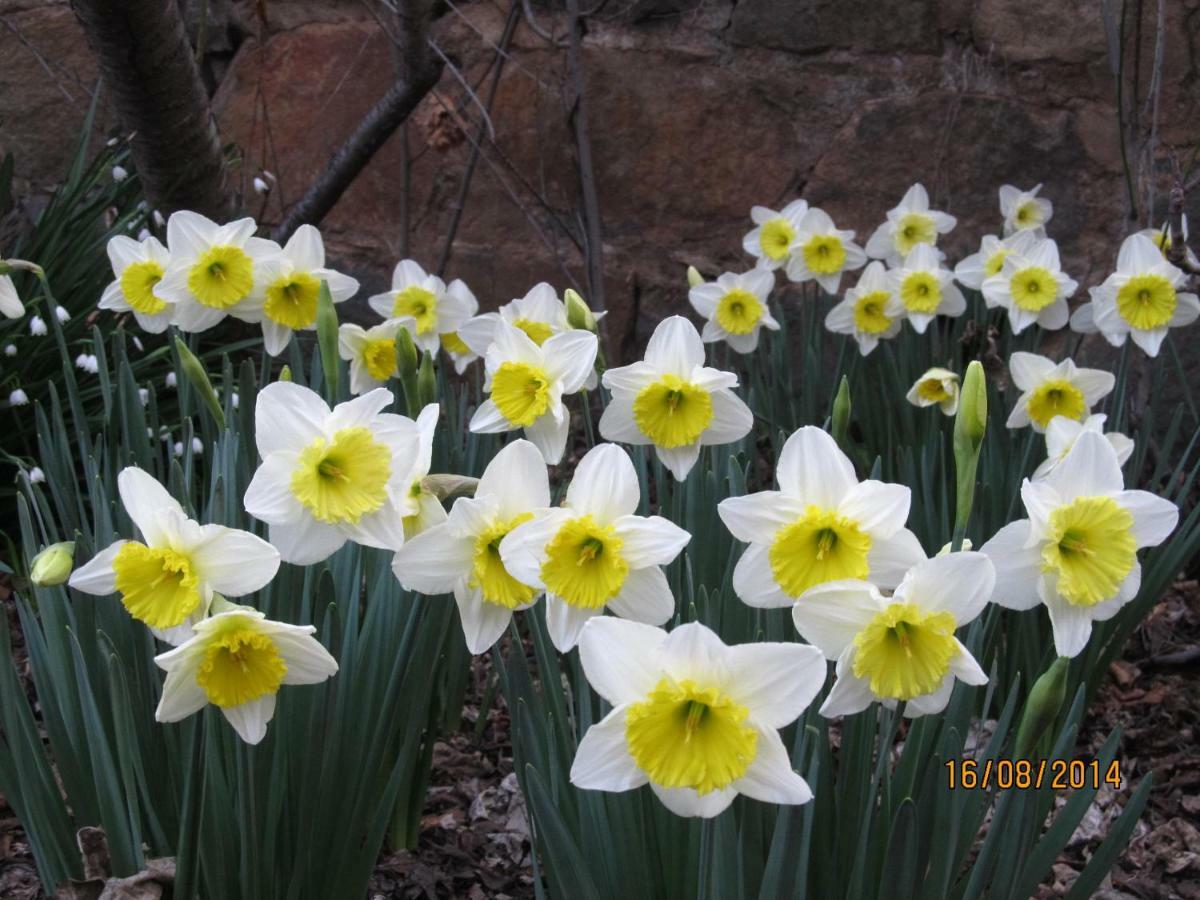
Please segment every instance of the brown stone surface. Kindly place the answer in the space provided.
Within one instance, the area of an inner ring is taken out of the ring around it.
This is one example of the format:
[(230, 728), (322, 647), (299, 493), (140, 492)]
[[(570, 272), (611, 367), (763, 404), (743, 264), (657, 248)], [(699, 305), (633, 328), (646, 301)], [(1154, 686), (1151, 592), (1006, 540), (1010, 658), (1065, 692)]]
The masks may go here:
[[(1109, 41), (1112, 26), (1092, 0), (924, 0), (920, 2), (832, 0), (614, 0), (588, 23), (584, 55), (613, 330), (624, 335), (635, 309), (655, 316), (685, 307), (684, 265), (691, 261), (710, 272), (747, 265), (739, 247), (751, 204), (781, 204), (800, 192), (865, 238), (912, 181), (923, 180), (937, 204), (961, 217), (946, 245), (953, 259), (974, 249), (981, 234), (999, 230), (996, 190), (1001, 183), (1044, 184), (1057, 209), (1052, 227), (1070, 271), (1086, 285), (1102, 278), (1128, 223)], [(278, 175), (279, 185), (266, 203), (246, 190), (248, 211), (270, 222), (296, 198), (391, 80), (394, 49), (367, 3), (234, 0), (221, 34), (238, 44), (213, 100), (225, 141), (238, 149), (244, 188), (262, 167)], [(578, 179), (570, 124), (567, 56), (522, 23), (514, 36), (492, 115), (495, 134), (478, 165), (447, 274), (471, 283), (485, 307), (503, 302), (542, 278), (563, 287), (583, 279), (578, 242)], [(431, 266), (440, 254), (478, 118), (478, 108), (449, 71), (409, 124), (412, 170), (410, 255)], [(32, 57), (21, 63), (12, 28), (0, 28), (0, 147), (12, 146), (22, 175), (51, 181), (81, 116)], [(330, 247), (374, 289), (382, 285), (400, 252), (401, 144), (393, 136), (323, 224)], [(1129, 154), (1140, 185), (1164, 185), (1173, 155), (1185, 162), (1200, 135), (1200, 0), (1166, 2), (1156, 154)], [(463, 2), (448, 6), (435, 26), (435, 40), (483, 96), (505, 19), (505, 3)], [(82, 39), (64, 4), (0, 0), (0, 25), (15, 22), (45, 50), (51, 70), (88, 85), (92, 71)], [(1154, 75), (1157, 3), (1145, 3), (1139, 57), (1140, 122), (1149, 133), (1145, 92)], [(563, 38), (566, 24), (553, 3), (532, 4), (539, 25)], [(1128, 22), (1127, 93), (1131, 97), (1134, 23)], [(37, 122), (37, 103), (56, 111), (51, 128)], [(1200, 189), (1189, 204), (1200, 221)]]

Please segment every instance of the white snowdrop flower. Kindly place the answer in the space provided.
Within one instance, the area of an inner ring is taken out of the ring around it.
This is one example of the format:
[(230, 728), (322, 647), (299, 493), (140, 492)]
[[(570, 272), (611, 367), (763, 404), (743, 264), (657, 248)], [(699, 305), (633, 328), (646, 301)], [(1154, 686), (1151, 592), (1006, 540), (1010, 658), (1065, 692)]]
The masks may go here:
[(164, 380), (166, 387), (173, 389), (177, 387), (177, 378), (175, 372), (172, 371), (167, 373)]
[(239, 409), (240, 399), (238, 392), (233, 392), (230, 397), (232, 409)]
[(45, 321), (39, 316), (35, 315), (30, 319), (29, 329), (32, 336), (42, 336), (47, 334), (48, 330)]
[(270, 186), (262, 177), (255, 177), (253, 180), (253, 190), (260, 195), (266, 195), (270, 190)]
[(165, 228), (166, 220), (159, 210), (155, 209), (152, 214), (152, 218), (156, 227), (160, 229)]
[(83, 371), (93, 374), (98, 374), (98, 358), (93, 354), (88, 354), (84, 353), (77, 356), (75, 360), (76, 367)]
[(111, 171), (111, 176), (114, 182), (124, 182), (128, 177), (129, 173), (125, 168), (119, 165), (115, 165)]
[(56, 317), (60, 323), (65, 323), (69, 321), (71, 317), (67, 310), (63, 306), (59, 305), (55, 307), (55, 313)]
[(140, 352), (144, 351), (144, 346), (140, 339), (135, 335), (132, 338), (132, 342), (136, 349)]
[(175, 442), (173, 445), (173, 453), (174, 457), (179, 458), (183, 457), (184, 450), (184, 446), (182, 442)]
[(144, 407), (149, 404), (150, 394), (149, 390), (146, 388), (139, 388), (138, 392), (140, 404)]
[(197, 455), (202, 455), (204, 451), (204, 445), (201, 439), (197, 437), (193, 437), (191, 444), (192, 446), (193, 453)]
[(12, 406), (21, 406), (29, 404), (29, 399), (25, 391), (20, 388), (16, 388), (9, 394), (9, 404)]
[(43, 483), (47, 480), (43, 470), (39, 467), (34, 466), (28, 473), (28, 477), (31, 483)]
[(17, 354), (17, 347), (13, 344), (9, 343), (4, 348), (4, 352), (5, 356), (10, 357), (15, 357)]

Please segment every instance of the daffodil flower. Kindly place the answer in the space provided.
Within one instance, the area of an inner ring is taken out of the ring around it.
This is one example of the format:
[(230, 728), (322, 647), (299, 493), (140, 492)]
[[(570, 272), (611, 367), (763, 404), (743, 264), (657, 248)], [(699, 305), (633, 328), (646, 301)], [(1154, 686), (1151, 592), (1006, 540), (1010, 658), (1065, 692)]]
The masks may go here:
[(1070, 316), (1067, 301), (1074, 293), (1079, 284), (1062, 271), (1056, 242), (1050, 239), (1036, 239), (1029, 245), (1006, 254), (1000, 272), (985, 279), (982, 284), (982, 292), (988, 308), (1006, 308), (1013, 334), (1018, 334), (1034, 323), (1046, 330), (1056, 330), (1065, 327)]
[(867, 257), (862, 248), (854, 243), (855, 232), (837, 229), (829, 214), (815, 207), (808, 210), (799, 223), (786, 266), (786, 274), (791, 281), (799, 283), (815, 280), (827, 293), (834, 295), (838, 293), (843, 272), (857, 270), (866, 263)]
[(880, 340), (893, 338), (899, 333), (904, 317), (904, 309), (900, 300), (892, 291), (888, 283), (884, 263), (873, 260), (864, 270), (857, 284), (846, 292), (845, 298), (831, 309), (825, 318), (825, 327), (832, 332), (850, 335), (856, 340), (861, 355), (866, 356), (876, 348)]
[(883, 587), (894, 587), (909, 568), (925, 556), (914, 534), (905, 528), (912, 496), (908, 487), (871, 480), (858, 482), (852, 464), (829, 434), (811, 425), (795, 431), (784, 444), (775, 469), (780, 489), (727, 498), (718, 505), (718, 515), (735, 538), (750, 545), (734, 569), (733, 586), (739, 598), (752, 607), (786, 607), (803, 600), (801, 594), (820, 583), (850, 579), (867, 579)]
[(13, 319), (21, 317), (24, 313), (24, 306), (10, 276), (4, 273), (0, 278), (0, 315)]
[[(459, 329), (458, 336), (473, 354), (484, 356), (494, 340), (499, 322), (505, 322), (521, 331), (540, 347), (551, 337), (574, 330), (569, 322), (566, 304), (551, 285), (542, 281), (529, 290), (525, 296), (512, 300), (495, 311), (473, 317)], [(593, 369), (584, 385), (584, 389), (592, 390), (598, 385), (598, 378)], [(592, 318), (597, 321), (605, 316), (603, 311), (591, 311)]]
[(279, 252), (278, 244), (253, 236), (257, 226), (252, 218), (244, 218), (221, 226), (196, 212), (176, 211), (167, 221), (167, 244), (170, 261), (161, 278), (153, 288), (153, 294), (174, 306), (173, 315), (174, 323), (185, 332), (203, 331), (214, 326), (230, 314), (240, 317), (248, 307), (247, 301), (255, 287), (258, 269), (263, 261)]
[(234, 607), (196, 624), (194, 636), (184, 644), (154, 658), (157, 665), (166, 672), (162, 694), (155, 716), (158, 722), (178, 722), (211, 704), (215, 705), (244, 742), (253, 745), (262, 741), (275, 710), (277, 693), (283, 685), (305, 685), (323, 682), (337, 672), (338, 664), (314, 636), (314, 626), (296, 626), (266, 619), (263, 613), (244, 607)]
[(139, 326), (148, 333), (162, 333), (168, 328), (173, 312), (173, 304), (157, 295), (156, 290), (170, 263), (170, 256), (165, 246), (152, 236), (140, 242), (123, 235), (116, 235), (108, 241), (107, 250), (115, 280), (106, 287), (99, 303), (99, 308), (132, 313)]
[(1113, 448), (1117, 455), (1118, 464), (1123, 466), (1132, 454), (1135, 447), (1134, 440), (1119, 432), (1104, 432), (1103, 427), (1107, 417), (1103, 413), (1087, 416), (1085, 421), (1081, 422), (1061, 416), (1053, 417), (1045, 431), (1047, 458), (1036, 468), (1031, 480), (1038, 481), (1043, 479), (1066, 458), (1079, 436), (1086, 431), (1102, 434)]
[(127, 467), (118, 474), (117, 485), (123, 506), (141, 536), (141, 540), (118, 540), (71, 574), (70, 587), (87, 594), (102, 596), (116, 593), (131, 616), (149, 626), (158, 638), (177, 645), (190, 637), (193, 626), (206, 616), (215, 592), (234, 597), (255, 592), (270, 582), (278, 570), (280, 554), (271, 544), (248, 532), (213, 524), (201, 525), (188, 517), (181, 506), (156, 479), (140, 468)]
[(800, 223), (810, 207), (804, 199), (796, 199), (779, 211), (756, 205), (751, 210), (751, 219), (755, 226), (743, 237), (743, 247), (746, 253), (757, 258), (756, 269), (776, 270), (787, 263), (792, 247), (799, 233)]
[(1024, 252), (1033, 246), (1038, 236), (1031, 230), (1021, 230), (1001, 239), (993, 235), (986, 235), (982, 238), (979, 251), (964, 258), (954, 267), (954, 277), (961, 285), (977, 291), (982, 291), (984, 281), (990, 277), (1000, 274), (1006, 258), (1012, 253)]
[(486, 379), (484, 388), (491, 395), (477, 409), (470, 422), (470, 431), (477, 433), (499, 433), (523, 428), (525, 436), (537, 446), (548, 464), (556, 464), (564, 455), (571, 417), (561, 398), (582, 389), (593, 369), (598, 349), (597, 336), (579, 329), (551, 336), (540, 346), (521, 330), (500, 320), (485, 356)]
[[(457, 374), (462, 375), (471, 363), (482, 356), (465, 343), (459, 332), (462, 326), (458, 330), (442, 332), (439, 337), (442, 350), (450, 357)], [(447, 287), (447, 293), (458, 300), (465, 313), (464, 324), (477, 314), (479, 306), (478, 301), (468, 286), (460, 279), (454, 279)]]
[(550, 491), (546, 466), (538, 449), (528, 441), (516, 440), (502, 448), (483, 471), (473, 497), (457, 498), (447, 520), (415, 536), (396, 553), (392, 570), (405, 589), (431, 595), (454, 593), (468, 649), (474, 654), (484, 653), (503, 635), (515, 611), (534, 605), (542, 591), (513, 577), (499, 554), (501, 541), (514, 529), (550, 505)]
[(955, 631), (978, 617), (992, 595), (997, 576), (991, 561), (980, 552), (957, 552), (918, 562), (905, 576), (891, 597), (884, 595), (877, 587), (863, 580), (833, 581), (810, 590), (791, 610), (797, 631), (831, 660), (836, 660), (836, 681), (819, 712), (826, 717), (853, 715), (877, 700), (891, 709), (903, 701), (905, 717), (940, 713), (947, 705), (956, 678), (970, 685), (983, 685), (988, 679), (970, 652), (955, 636)]
[(1021, 493), (1028, 517), (1005, 526), (980, 549), (994, 561), (998, 576), (994, 602), (1011, 609), (1027, 610), (1042, 602), (1049, 613), (1058, 655), (1072, 658), (1081, 652), (1089, 639), (1093, 621), (1106, 621), (1137, 596), (1141, 581), (1141, 568), (1136, 556), (1139, 548), (1158, 545), (1170, 535), (1178, 521), (1178, 508), (1167, 500), (1145, 491), (1125, 490), (1117, 452), (1102, 434), (1088, 430), (1079, 435), (1066, 458), (1039, 482), (1024, 481)]
[(755, 643), (730, 646), (698, 621), (683, 625), (669, 633), (649, 625), (606, 617), (591, 620), (583, 631), (579, 656), (590, 686), (614, 707), (606, 717), (590, 727), (579, 744), (569, 776), (578, 788), (614, 792), (628, 791), (648, 784), (667, 809), (679, 816), (713, 818), (728, 808), (738, 794), (767, 803), (797, 805), (812, 799), (812, 789), (793, 768), (778, 730), (795, 721), (813, 700), (825, 682), (825, 661), (816, 648), (795, 643)]
[(397, 550), (404, 542), (404, 518), (418, 512), (409, 477), (419, 450), (418, 426), (407, 417), (381, 412), (394, 399), (389, 391), (379, 388), (331, 409), (314, 391), (291, 382), (274, 382), (259, 393), (255, 413), (256, 440), (261, 462), (243, 498), (247, 513), (269, 524), (270, 538), (285, 561), (305, 566), (328, 558), (348, 540), (370, 547)]
[[(1172, 243), (1169, 224), (1164, 222), (1161, 227), (1143, 229), (1136, 233), (1151, 240), (1160, 251), (1164, 258), (1168, 257)], [(1189, 238), (1189, 225), (1187, 215), (1183, 214), (1180, 221), (1181, 232), (1185, 245)], [(1191, 265), (1195, 267), (1200, 267), (1200, 260), (1190, 246), (1185, 246), (1186, 257)]]
[(775, 276), (772, 268), (758, 268), (739, 274), (725, 272), (713, 282), (698, 284), (689, 290), (689, 301), (698, 314), (706, 319), (701, 336), (704, 343), (725, 340), (733, 350), (739, 353), (751, 353), (757, 348), (761, 329), (779, 330), (780, 325), (771, 315), (767, 302), (774, 285)]
[(1004, 185), (999, 188), (999, 203), (1004, 222), (1004, 233), (1008, 235), (1025, 230), (1041, 231), (1053, 216), (1053, 205), (1050, 200), (1037, 196), (1043, 185), (1039, 184), (1030, 190), (1025, 191), (1010, 185)]
[(1114, 388), (1115, 378), (1112, 373), (1097, 369), (1079, 368), (1068, 358), (1057, 364), (1047, 357), (1018, 350), (1011, 355), (1009, 365), (1012, 382), (1022, 392), (1006, 424), (1008, 428), (1019, 428), (1030, 424), (1037, 433), (1043, 433), (1055, 416), (1062, 416), (1078, 422), (1084, 421), (1095, 405)]
[(1114, 346), (1122, 346), (1128, 337), (1151, 357), (1156, 356), (1169, 329), (1193, 324), (1200, 315), (1200, 301), (1195, 294), (1182, 291), (1188, 282), (1186, 274), (1166, 260), (1153, 241), (1141, 234), (1134, 234), (1124, 240), (1119, 252), (1117, 270), (1098, 287), (1090, 289), (1091, 301), (1076, 310), (1070, 321), (1072, 330), (1083, 333), (1100, 333)]
[(613, 394), (599, 421), (599, 431), (606, 440), (636, 445), (654, 444), (658, 458), (680, 482), (685, 479), (697, 460), (702, 446), (726, 444), (742, 439), (753, 426), (753, 415), (746, 405), (732, 390), (738, 383), (736, 374), (704, 366), (705, 350), (699, 334), (689, 320), (674, 315), (660, 322), (648, 343), (644, 361), (605, 371), (603, 383)]
[(413, 320), (414, 326), (412, 335), (414, 342), (420, 350), (436, 354), (440, 343), (440, 335), (455, 332), (473, 314), (468, 296), (458, 291), (451, 293), (440, 277), (426, 273), (414, 260), (403, 260), (394, 268), (391, 291), (370, 297), (368, 301), (371, 308), (385, 319), (406, 318)]
[(953, 274), (941, 265), (939, 251), (929, 243), (919, 243), (902, 261), (897, 268), (889, 270), (887, 274), (889, 288), (900, 300), (908, 320), (918, 334), (923, 334), (930, 323), (939, 315), (958, 317), (966, 310), (966, 302), (953, 279)]
[(960, 393), (960, 379), (957, 374), (947, 369), (934, 367), (928, 370), (915, 382), (906, 395), (907, 402), (921, 408), (937, 405), (945, 416), (954, 416), (958, 409)]
[(435, 402), (425, 406), (418, 415), (416, 422), (418, 433), (418, 450), (408, 477), (408, 496), (415, 510), (404, 518), (405, 541), (416, 535), (445, 521), (447, 514), (439, 498), (425, 486), (425, 479), (429, 475), (432, 462), (433, 446), (441, 407)]
[(690, 534), (662, 517), (635, 516), (641, 493), (637, 476), (628, 454), (616, 444), (602, 444), (589, 451), (577, 466), (562, 506), (540, 512), (534, 518), (511, 531), (500, 543), (500, 556), (506, 568), (520, 582), (547, 591), (547, 628), (554, 645), (564, 654), (575, 646), (585, 622), (607, 609), (619, 616), (658, 626), (674, 615), (675, 602), (662, 567), (673, 561), (690, 539)]
[(263, 260), (259, 266), (254, 290), (239, 317), (248, 321), (261, 321), (266, 352), (274, 357), (286, 348), (294, 331), (310, 331), (315, 329), (321, 281), (327, 283), (334, 304), (350, 299), (358, 292), (359, 284), (356, 279), (325, 267), (325, 251), (320, 232), (312, 225), (301, 225), (280, 252)]
[(393, 319), (367, 329), (352, 323), (340, 325), (338, 331), (338, 356), (350, 362), (350, 392), (359, 396), (382, 386), (398, 375), (396, 348), (396, 336), (400, 328), (410, 326), (412, 319)]
[(929, 197), (923, 185), (918, 183), (910, 187), (897, 206), (887, 212), (886, 221), (877, 228), (868, 241), (865, 249), (868, 257), (886, 261), (889, 266), (897, 266), (919, 246), (935, 247), (939, 235), (950, 232), (956, 225), (956, 218), (943, 212), (929, 209)]

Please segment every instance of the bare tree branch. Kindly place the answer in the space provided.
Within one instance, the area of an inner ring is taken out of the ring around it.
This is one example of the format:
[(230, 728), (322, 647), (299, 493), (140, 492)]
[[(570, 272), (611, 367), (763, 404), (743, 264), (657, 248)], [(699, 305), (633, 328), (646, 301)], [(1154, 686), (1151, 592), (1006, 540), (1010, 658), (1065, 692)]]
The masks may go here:
[(343, 145), (332, 155), (325, 168), (301, 199), (286, 214), (271, 236), (278, 241), (285, 241), (300, 224), (320, 222), (384, 143), (409, 116), (428, 92), (435, 86), (442, 72), (442, 64), (430, 51), (428, 36), (432, 5), (430, 0), (399, 0), (396, 13), (401, 28), (397, 41), (401, 55), (400, 70), (393, 85), (366, 115)]
[(72, 0), (71, 5), (81, 24), (124, 127), (133, 133), (131, 148), (135, 164), (151, 204), (164, 212), (188, 208), (220, 218), (231, 208), (232, 195), (226, 176), (217, 129), (177, 4), (160, 0)]
[(1168, 206), (1169, 244), (1167, 250), (1168, 261), (1180, 269), (1193, 275), (1200, 275), (1200, 268), (1193, 264), (1186, 244), (1182, 225), (1184, 201), (1184, 189), (1181, 181), (1177, 180), (1170, 191)]

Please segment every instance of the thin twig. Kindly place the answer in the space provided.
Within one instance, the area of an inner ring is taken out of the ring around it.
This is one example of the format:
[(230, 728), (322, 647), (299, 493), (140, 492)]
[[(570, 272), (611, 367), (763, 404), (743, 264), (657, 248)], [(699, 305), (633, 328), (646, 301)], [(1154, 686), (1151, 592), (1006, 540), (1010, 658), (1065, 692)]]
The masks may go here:
[[(478, 125), (452, 212), (452, 217), (439, 258), (436, 271), (439, 276), (444, 276), (463, 213), (485, 134), (485, 125), (490, 124), (490, 118)], [(514, 3), (510, 10), (496, 53), (494, 77), (489, 89), (484, 112), (489, 114), (495, 100), (502, 75), (508, 47), (518, 19), (518, 7)]]
[(428, 43), (431, 48), (460, 84), (466, 92), (469, 98), (480, 111), (482, 116), (482, 120), (486, 125), (489, 139), (495, 142), (495, 130), (487, 106), (481, 102), (476, 93), (461, 71), (446, 55), (432, 38)]
[(575, 135), (586, 241), (585, 242), (589, 292), (589, 305), (598, 310), (605, 310), (604, 275), (601, 220), (589, 134), (585, 82), (582, 60), (582, 21), (580, 17), (578, 0), (567, 0), (569, 32), (568, 58), (574, 93), (571, 109), (571, 119)]
[(1194, 265), (1185, 242), (1182, 222), (1185, 196), (1183, 184), (1177, 179), (1170, 192), (1168, 207), (1169, 244), (1167, 250), (1167, 256), (1170, 263), (1193, 275), (1200, 274), (1200, 267)]

